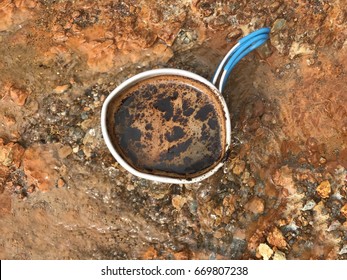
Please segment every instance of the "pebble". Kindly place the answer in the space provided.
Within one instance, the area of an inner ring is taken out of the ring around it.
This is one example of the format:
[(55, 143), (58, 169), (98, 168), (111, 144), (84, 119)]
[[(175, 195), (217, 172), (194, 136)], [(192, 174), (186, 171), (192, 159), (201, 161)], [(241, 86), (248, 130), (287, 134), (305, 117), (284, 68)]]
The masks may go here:
[(64, 146), (58, 150), (58, 154), (61, 159), (64, 159), (69, 156), (72, 152), (72, 148), (70, 146), (66, 145), (67, 146)]
[(289, 51), (289, 58), (292, 59), (296, 57), (297, 56), (307, 55), (311, 55), (314, 54), (314, 50), (311, 49), (310, 45), (305, 43), (293, 42), (291, 47)]
[(13, 165), (17, 167), (17, 168), (20, 166), (21, 158), (24, 152), (24, 148), (18, 144), (16, 143), (11, 142), (5, 145), (3, 143), (3, 139), (0, 138), (0, 164), (6, 167), (9, 167)]
[(224, 235), (225, 237), (225, 229), (223, 228), (218, 229), (220, 230), (215, 231), (213, 235), (215, 239), (216, 238), (219, 239), (223, 237)]
[(95, 138), (95, 131), (94, 129), (90, 129), (85, 135), (83, 139), (83, 144), (85, 145), (89, 143), (95, 145), (96, 145), (96, 141), (97, 142)]
[(250, 179), (249, 177), (248, 183), (247, 181), (248, 186), (252, 188), (253, 187), (256, 185), (256, 181), (252, 176)]
[(242, 34), (242, 30), (240, 29), (236, 29), (232, 31), (227, 34), (226, 39), (229, 42), (231, 42), (239, 38)]
[(305, 211), (311, 210), (315, 207), (316, 203), (312, 200), (308, 200), (310, 201), (307, 201), (303, 208), (300, 210)]
[(187, 201), (187, 199), (186, 198), (181, 196), (182, 195), (175, 195), (177, 196), (173, 196), (172, 200), (172, 204), (176, 210), (177, 209), (179, 212), (181, 209)]
[(14, 126), (16, 123), (16, 121), (14, 117), (13, 116), (5, 115), (4, 118), (4, 124), (9, 127), (10, 126)]
[(0, 164), (6, 167), (9, 167), (12, 163), (12, 157), (11, 150), (6, 148), (6, 146), (4, 147), (5, 146), (1, 147), (0, 148)]
[(329, 181), (326, 180), (326, 181), (321, 182), (317, 188), (316, 190), (318, 195), (322, 198), (328, 198), (330, 195), (331, 191), (331, 187)]
[(306, 60), (306, 64), (309, 66), (313, 65), (315, 62), (314, 58), (309, 58), (307, 59)]
[(39, 190), (44, 192), (50, 190), (55, 187), (56, 183), (59, 179), (57, 170), (58, 162), (54, 156), (55, 152), (53, 146), (45, 145), (33, 145), (26, 150), (23, 157), (22, 163), (25, 174), (27, 177), (28, 185), (33, 185), (37, 186)]
[(153, 246), (150, 246), (147, 250), (143, 255), (143, 259), (146, 260), (157, 259), (158, 255), (158, 253)]
[(223, 200), (223, 205), (227, 214), (230, 215), (235, 212), (235, 199), (233, 195), (230, 195), (226, 196)]
[(280, 168), (281, 169), (274, 171), (276, 172), (272, 175), (272, 179), (275, 184), (284, 188), (287, 189), (290, 194), (294, 194), (296, 191), (295, 185), (293, 180), (292, 169), (290, 168), (287, 165)]
[(274, 34), (274, 35), (270, 37), (270, 41), (272, 46), (276, 48), (279, 53), (282, 54), (285, 52), (286, 45), (284, 44), (282, 39), (279, 36), (279, 34)]
[(347, 203), (341, 208), (340, 212), (346, 219), (347, 217)]
[(217, 16), (214, 20), (212, 24), (214, 28), (217, 28), (222, 27), (227, 25), (227, 17), (225, 15), (221, 14), (222, 15)]
[(317, 152), (318, 150), (318, 141), (317, 139), (313, 137), (309, 137), (306, 142), (306, 147), (312, 152)]
[(322, 157), (321, 156), (319, 160), (320, 164), (325, 164), (327, 162), (326, 158)]
[(213, 194), (213, 187), (210, 185), (203, 185), (198, 189), (197, 194), (197, 199), (199, 203), (205, 203), (209, 202), (212, 198)]
[(286, 260), (285, 252), (284, 254), (282, 251), (276, 250), (274, 256), (273, 255), (273, 260)]
[(286, 20), (284, 19), (277, 19), (274, 23), (271, 29), (272, 34), (273, 33), (276, 33), (284, 28), (286, 24)]
[(83, 151), (83, 152), (87, 158), (90, 158), (92, 154), (92, 150), (91, 147), (84, 145), (82, 149)]
[(269, 244), (278, 248), (282, 249), (286, 248), (287, 244), (287, 243), (281, 231), (276, 227), (274, 227), (272, 231), (271, 231), (267, 237), (267, 240)]
[(61, 94), (65, 92), (69, 89), (70, 85), (68, 84), (64, 84), (66, 85), (61, 85), (56, 87), (53, 91), (54, 93)]
[(24, 105), (29, 94), (24, 90), (13, 87), (11, 87), (10, 90), (10, 96), (13, 102), (20, 106), (22, 106)]
[(71, 127), (69, 130), (69, 136), (70, 136), (72, 141), (75, 142), (76, 142), (84, 138), (85, 134), (85, 133), (82, 128), (78, 127)]
[(89, 128), (93, 125), (93, 123), (91, 119), (86, 119), (88, 120), (84, 120), (81, 124), (81, 128), (84, 130), (87, 130)]
[(131, 191), (135, 190), (136, 186), (133, 184), (130, 183), (126, 185), (126, 187), (127, 191)]
[(57, 184), (58, 188), (61, 188), (65, 186), (65, 181), (61, 178), (59, 178)]
[(336, 220), (332, 222), (327, 230), (328, 232), (337, 230), (341, 227), (341, 223), (337, 220)]
[(88, 119), (89, 117), (88, 113), (87, 112), (83, 112), (81, 115), (81, 119), (84, 120)]
[(264, 260), (269, 260), (273, 254), (273, 250), (265, 243), (262, 243), (258, 246), (257, 250), (257, 254), (261, 256)]
[(279, 8), (282, 4), (282, 1), (276, 1), (272, 3), (269, 7), (272, 13), (275, 13)]
[(347, 245), (344, 245), (341, 250), (340, 249), (339, 255), (346, 254), (347, 254)]
[(260, 214), (264, 212), (264, 202), (261, 198), (255, 197), (254, 197), (245, 205), (245, 209), (255, 214)]
[(241, 160), (237, 162), (233, 168), (233, 173), (236, 175), (240, 175), (245, 169), (246, 164), (245, 161)]

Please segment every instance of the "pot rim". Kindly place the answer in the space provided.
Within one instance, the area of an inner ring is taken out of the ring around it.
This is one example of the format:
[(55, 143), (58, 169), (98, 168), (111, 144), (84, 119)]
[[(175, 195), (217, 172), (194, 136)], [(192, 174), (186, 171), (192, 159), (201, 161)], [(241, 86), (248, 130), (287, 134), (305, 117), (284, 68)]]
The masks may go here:
[[(101, 114), (101, 127), (104, 140), (110, 152), (120, 165), (132, 174), (145, 179), (165, 183), (183, 184), (199, 182), (209, 177), (218, 171), (223, 166), (225, 155), (227, 155), (230, 147), (231, 137), (231, 128), (229, 111), (224, 98), (217, 88), (208, 80), (194, 73), (184, 70), (169, 68), (162, 68), (160, 69), (149, 70), (138, 74), (124, 81), (109, 94), (103, 104)], [(107, 127), (107, 109), (109, 104), (114, 97), (129, 87), (148, 78), (159, 76), (163, 76), (165, 75), (181, 76), (192, 79), (200, 82), (208, 86), (217, 97), (222, 105), (224, 114), (225, 128), (225, 142), (224, 155), (214, 167), (203, 174), (189, 179), (179, 178), (171, 178), (173, 177), (155, 175), (139, 171), (126, 162), (123, 158), (117, 151), (113, 145), (108, 134)]]

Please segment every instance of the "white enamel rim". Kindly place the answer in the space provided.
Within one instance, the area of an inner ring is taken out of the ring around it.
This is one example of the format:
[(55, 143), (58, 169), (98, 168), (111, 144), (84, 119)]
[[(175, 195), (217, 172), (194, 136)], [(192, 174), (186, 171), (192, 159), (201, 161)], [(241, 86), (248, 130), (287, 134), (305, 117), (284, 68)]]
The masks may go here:
[(224, 165), (223, 159), (221, 159), (217, 165), (203, 174), (190, 179), (183, 179), (149, 174), (141, 172), (135, 169), (126, 162), (116, 150), (113, 146), (107, 131), (106, 120), (108, 106), (112, 99), (118, 94), (129, 87), (143, 80), (157, 76), (168, 75), (172, 75), (186, 77), (201, 82), (209, 87), (215, 94), (221, 103), (224, 112), (226, 132), (225, 138), (226, 140), (224, 154), (226, 155), (230, 147), (231, 135), (230, 117), (228, 108), (222, 95), (216, 87), (209, 81), (198, 75), (188, 71), (177, 69), (165, 68), (163, 69), (156, 69), (143, 72), (132, 77), (122, 83), (110, 93), (104, 102), (101, 113), (101, 126), (103, 137), (108, 148), (113, 156), (120, 165), (132, 174), (145, 179), (165, 183), (182, 184), (195, 183), (204, 180), (212, 175)]

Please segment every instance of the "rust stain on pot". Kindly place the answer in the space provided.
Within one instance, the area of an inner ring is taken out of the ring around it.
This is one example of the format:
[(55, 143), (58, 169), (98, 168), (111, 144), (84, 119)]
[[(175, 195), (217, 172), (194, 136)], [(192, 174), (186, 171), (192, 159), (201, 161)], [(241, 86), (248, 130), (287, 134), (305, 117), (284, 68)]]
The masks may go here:
[(108, 132), (115, 148), (132, 167), (142, 172), (158, 175), (189, 179), (202, 174), (213, 168), (225, 155), (225, 119), (222, 104), (212, 91), (204, 84), (184, 77), (163, 75), (158, 77), (150, 78), (130, 87), (114, 97), (109, 106), (107, 114), (108, 120)]

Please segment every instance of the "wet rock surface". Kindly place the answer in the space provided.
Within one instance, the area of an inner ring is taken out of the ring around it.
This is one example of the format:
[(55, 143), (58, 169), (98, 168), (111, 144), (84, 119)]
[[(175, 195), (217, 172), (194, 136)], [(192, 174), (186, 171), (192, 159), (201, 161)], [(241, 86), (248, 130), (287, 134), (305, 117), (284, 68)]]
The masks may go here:
[[(0, 5), (0, 259), (347, 259), (347, 231), (347, 97), (345, 91), (347, 64), (346, 1), (262, 1), (169, 1), (86, 1), (5, 0)], [(264, 25), (272, 28), (269, 42), (242, 60), (234, 70), (223, 93), (231, 113), (232, 149), (224, 168), (203, 182), (187, 185), (166, 185), (139, 179), (129, 174), (114, 160), (103, 142), (100, 125), (100, 111), (106, 96), (121, 82), (139, 72), (158, 67), (174, 67), (191, 71), (210, 79), (219, 62), (240, 37)]]

